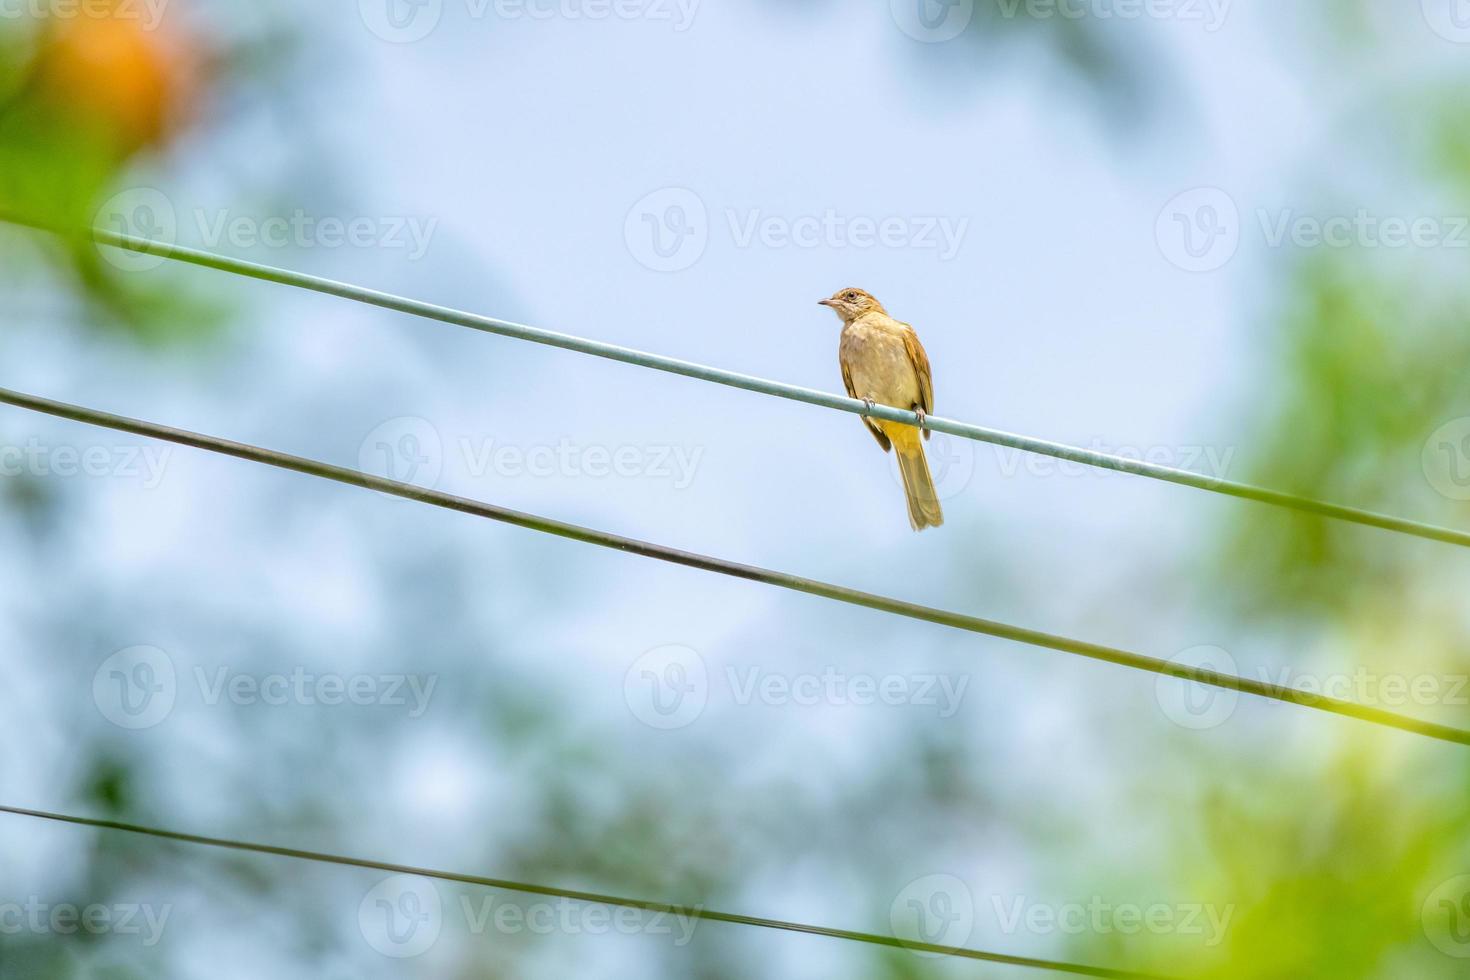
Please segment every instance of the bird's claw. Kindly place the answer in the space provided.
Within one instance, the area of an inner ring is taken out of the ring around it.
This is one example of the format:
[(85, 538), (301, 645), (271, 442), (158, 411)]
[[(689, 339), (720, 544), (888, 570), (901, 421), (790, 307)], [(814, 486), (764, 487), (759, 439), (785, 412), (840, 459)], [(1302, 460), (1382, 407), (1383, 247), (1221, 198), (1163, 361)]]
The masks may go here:
[(927, 423), (927, 415), (924, 410), (916, 408), (914, 410), (918, 424), (921, 429), (926, 427)]
[(874, 399), (870, 397), (865, 397), (861, 399), (865, 406), (865, 414), (870, 416), (876, 405), (876, 403)]

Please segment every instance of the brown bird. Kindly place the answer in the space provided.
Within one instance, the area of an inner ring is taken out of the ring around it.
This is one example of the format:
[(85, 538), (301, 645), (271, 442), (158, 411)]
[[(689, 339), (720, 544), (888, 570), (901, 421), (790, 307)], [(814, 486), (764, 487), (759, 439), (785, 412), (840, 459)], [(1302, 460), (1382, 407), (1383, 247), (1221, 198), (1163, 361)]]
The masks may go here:
[[(844, 323), (838, 353), (848, 396), (866, 401), (870, 409), (876, 403), (916, 412), (921, 420), (933, 410), (933, 389), (929, 359), (912, 326), (893, 319), (873, 296), (861, 289), (847, 288), (818, 303), (834, 310)], [(910, 523), (915, 531), (943, 524), (943, 517), (920, 437), (920, 429), (911, 425), (867, 417), (863, 420), (885, 452), (896, 447), (901, 476), (907, 499)], [(924, 428), (923, 439), (931, 434)]]

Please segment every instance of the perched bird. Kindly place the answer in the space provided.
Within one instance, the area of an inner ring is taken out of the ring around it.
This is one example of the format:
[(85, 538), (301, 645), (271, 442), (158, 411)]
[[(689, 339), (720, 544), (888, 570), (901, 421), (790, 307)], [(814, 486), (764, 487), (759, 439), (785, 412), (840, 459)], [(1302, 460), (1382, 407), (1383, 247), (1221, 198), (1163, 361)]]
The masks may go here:
[[(912, 326), (892, 319), (874, 297), (861, 289), (847, 288), (818, 303), (834, 310), (843, 322), (838, 356), (846, 389), (850, 396), (865, 401), (870, 409), (876, 403), (916, 412), (921, 421), (933, 409), (933, 390), (929, 359)], [(895, 447), (913, 530), (942, 525), (943, 517), (921, 440), (919, 427), (865, 416), (863, 420), (885, 452)], [(927, 439), (931, 433), (925, 428), (922, 438)]]

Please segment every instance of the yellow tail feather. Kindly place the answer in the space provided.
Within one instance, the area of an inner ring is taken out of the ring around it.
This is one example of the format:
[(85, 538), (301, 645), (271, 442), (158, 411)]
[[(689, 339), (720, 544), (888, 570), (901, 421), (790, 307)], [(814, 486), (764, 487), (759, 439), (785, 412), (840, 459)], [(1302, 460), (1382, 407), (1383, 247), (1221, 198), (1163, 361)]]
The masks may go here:
[(902, 479), (907, 499), (910, 523), (915, 531), (930, 527), (943, 525), (943, 516), (922, 443), (915, 429), (908, 437), (893, 440), (898, 459)]

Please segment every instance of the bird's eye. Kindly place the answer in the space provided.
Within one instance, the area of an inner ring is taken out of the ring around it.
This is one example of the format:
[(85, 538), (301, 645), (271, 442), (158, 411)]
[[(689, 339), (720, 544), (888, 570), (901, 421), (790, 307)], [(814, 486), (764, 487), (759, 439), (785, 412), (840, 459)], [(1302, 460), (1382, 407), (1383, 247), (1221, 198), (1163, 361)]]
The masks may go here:
[(856, 301), (857, 298), (856, 293), (850, 292), (846, 294), (845, 299), (848, 301)]

